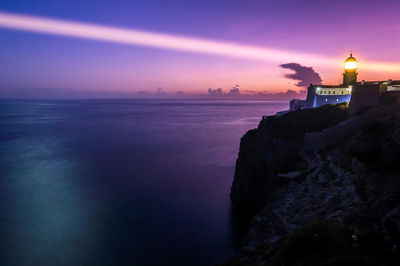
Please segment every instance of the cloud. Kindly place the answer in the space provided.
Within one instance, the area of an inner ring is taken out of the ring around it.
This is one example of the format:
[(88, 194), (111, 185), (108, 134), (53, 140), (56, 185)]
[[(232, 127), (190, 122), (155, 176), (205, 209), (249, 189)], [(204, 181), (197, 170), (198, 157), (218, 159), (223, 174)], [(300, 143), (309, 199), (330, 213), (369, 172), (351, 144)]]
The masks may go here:
[(154, 94), (159, 96), (162, 95), (166, 95), (166, 91), (165, 93), (162, 88), (157, 88), (156, 92)]
[(140, 91), (138, 91), (137, 94), (140, 95), (147, 95), (150, 93), (148, 91), (142, 90)]
[(281, 99), (306, 98), (306, 90), (301, 90), (297, 92), (293, 90), (289, 90), (282, 92), (274, 93), (266, 90), (262, 91), (246, 90), (242, 93), (239, 89), (237, 84), (236, 86), (229, 90), (229, 92), (225, 92), (220, 88), (216, 89), (208, 88), (208, 95), (211, 97), (215, 97), (222, 98), (220, 97), (235, 98), (240, 98), (244, 99), (249, 98), (274, 99)]
[(228, 95), (235, 96), (239, 96), (240, 94), (239, 85), (237, 85), (231, 89), (230, 90), (228, 94)]
[(303, 66), (297, 63), (289, 63), (285, 64), (281, 64), (280, 67), (285, 69), (289, 69), (295, 72), (293, 73), (285, 74), (284, 76), (289, 79), (299, 81), (296, 85), (296, 86), (301, 87), (307, 87), (311, 84), (321, 84), (322, 80), (319, 74), (311, 67), (309, 67)]
[(305, 98), (306, 94), (306, 90), (302, 90), (298, 92), (297, 92), (293, 90), (288, 90), (285, 92), (272, 93), (268, 91), (248, 91), (248, 93), (262, 98), (277, 99), (284, 99), (301, 98)]
[(292, 90), (288, 90), (282, 94), (283, 96), (288, 97), (297, 97), (299, 95), (296, 91)]
[(184, 91), (180, 90), (175, 93), (178, 95), (183, 95), (186, 93)]
[(221, 88), (215, 89), (209, 88), (208, 90), (208, 94), (211, 95), (215, 95), (213, 96), (218, 95), (222, 95), (224, 94), (222, 89)]
[(240, 93), (239, 86), (240, 85), (236, 85), (229, 90), (229, 92), (224, 92), (223, 89), (219, 88), (217, 89), (209, 88), (208, 90), (208, 94), (211, 96), (232, 96), (234, 97), (243, 95)]

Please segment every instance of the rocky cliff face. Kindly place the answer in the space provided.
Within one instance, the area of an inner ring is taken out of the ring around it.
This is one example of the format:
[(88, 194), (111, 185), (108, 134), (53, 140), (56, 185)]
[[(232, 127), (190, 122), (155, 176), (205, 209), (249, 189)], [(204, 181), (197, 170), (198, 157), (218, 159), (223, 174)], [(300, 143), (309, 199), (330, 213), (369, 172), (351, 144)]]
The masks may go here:
[[(377, 119), (371, 118), (334, 145), (323, 150), (307, 152), (302, 149), (304, 134), (334, 126), (347, 118), (342, 111), (346, 109), (340, 106), (327, 106), (322, 109), (304, 110), (292, 113), (290, 117), (272, 117), (262, 120), (258, 128), (250, 131), (242, 138), (231, 195), (232, 202), (242, 208), (260, 208), (251, 223), (238, 259), (230, 264), (237, 265), (397, 265), (400, 242), (400, 160), (400, 107), (396, 106), (391, 109), (391, 115)], [(308, 114), (301, 111), (316, 112), (311, 120)], [(328, 115), (335, 115), (334, 120)]]
[(271, 192), (275, 190), (278, 181), (276, 177), (280, 173), (286, 173), (291, 171), (302, 170), (305, 166), (304, 161), (300, 155), (300, 152), (303, 147), (304, 135), (308, 132), (313, 132), (320, 131), (325, 128), (334, 126), (341, 122), (347, 118), (346, 108), (347, 104), (341, 104), (337, 105), (328, 105), (315, 109), (311, 109), (301, 110), (289, 113), (281, 117), (264, 117), (257, 128), (249, 131), (242, 137), (240, 147), (239, 155), (236, 164), (235, 175), (230, 196), (234, 205), (251, 212), (263, 206)]
[(231, 199), (234, 204), (240, 208), (252, 213), (263, 206), (269, 195), (276, 188), (276, 175), (280, 172), (291, 170), (295, 167), (294, 161), (299, 161), (298, 153), (301, 148), (299, 143), (292, 141), (288, 141), (283, 138), (271, 136), (266, 130), (255, 129), (248, 132), (242, 137), (239, 156), (236, 163), (235, 176), (231, 190)]

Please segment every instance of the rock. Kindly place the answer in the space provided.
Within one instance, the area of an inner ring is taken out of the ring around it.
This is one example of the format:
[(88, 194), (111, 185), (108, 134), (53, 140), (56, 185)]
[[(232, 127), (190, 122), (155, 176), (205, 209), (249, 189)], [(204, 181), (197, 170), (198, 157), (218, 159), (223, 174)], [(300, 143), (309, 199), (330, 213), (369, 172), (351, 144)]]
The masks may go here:
[(265, 202), (269, 193), (273, 191), (276, 185), (276, 181), (275, 177), (278, 172), (296, 160), (298, 160), (297, 153), (302, 146), (295, 143), (291, 143), (281, 139), (270, 136), (261, 130), (256, 129), (248, 132), (241, 140), (240, 150), (238, 159), (236, 163), (235, 176), (231, 190), (231, 201), (237, 206), (243, 209), (254, 210), (262, 206)]

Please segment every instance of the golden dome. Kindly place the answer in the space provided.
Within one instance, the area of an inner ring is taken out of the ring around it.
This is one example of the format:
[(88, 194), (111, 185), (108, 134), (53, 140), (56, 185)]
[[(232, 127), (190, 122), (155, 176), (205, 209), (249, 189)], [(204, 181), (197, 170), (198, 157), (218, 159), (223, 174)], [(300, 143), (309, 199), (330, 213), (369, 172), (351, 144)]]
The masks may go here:
[(351, 56), (347, 58), (345, 62), (345, 69), (348, 70), (356, 70), (358, 66), (358, 62), (357, 61), (352, 55), (352, 54), (349, 55)]

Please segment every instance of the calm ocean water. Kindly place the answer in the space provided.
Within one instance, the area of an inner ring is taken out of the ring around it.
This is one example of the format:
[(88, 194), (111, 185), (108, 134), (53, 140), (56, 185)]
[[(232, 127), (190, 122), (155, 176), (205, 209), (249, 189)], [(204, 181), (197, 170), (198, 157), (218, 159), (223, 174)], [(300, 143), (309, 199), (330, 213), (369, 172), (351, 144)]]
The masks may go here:
[(288, 108), (288, 101), (146, 100), (0, 100), (0, 265), (208, 265), (230, 259), (235, 251), (240, 233), (239, 226), (231, 214), (229, 195), (240, 138), (248, 129), (256, 127), (262, 115), (271, 114)]

